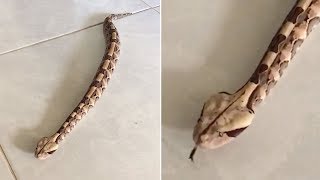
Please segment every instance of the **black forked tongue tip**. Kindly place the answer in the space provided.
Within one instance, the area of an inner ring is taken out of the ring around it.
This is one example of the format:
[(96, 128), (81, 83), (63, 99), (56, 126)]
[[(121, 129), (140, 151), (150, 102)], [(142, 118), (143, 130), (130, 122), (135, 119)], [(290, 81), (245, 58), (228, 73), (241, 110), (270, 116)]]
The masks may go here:
[(197, 149), (196, 145), (192, 150), (189, 156), (189, 158), (193, 163), (194, 161), (194, 159), (193, 158), (195, 153)]

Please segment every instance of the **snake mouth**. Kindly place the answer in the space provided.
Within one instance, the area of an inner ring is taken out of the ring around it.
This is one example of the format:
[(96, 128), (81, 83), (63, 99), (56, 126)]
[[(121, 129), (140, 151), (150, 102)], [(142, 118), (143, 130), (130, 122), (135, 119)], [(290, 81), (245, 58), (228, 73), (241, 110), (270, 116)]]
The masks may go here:
[(55, 150), (47, 152), (48, 154), (52, 154), (57, 150)]
[(47, 151), (47, 152), (42, 150), (39, 152), (35, 154), (35, 157), (38, 159), (42, 160), (47, 159), (50, 155), (51, 157), (51, 153), (52, 155), (56, 150), (57, 149), (51, 151)]
[(51, 151), (37, 154), (36, 157), (38, 159), (42, 160), (47, 159), (50, 155), (51, 157), (51, 153), (52, 155), (55, 151), (56, 150), (52, 151)]
[(216, 149), (231, 142), (231, 141), (235, 139), (234, 137), (230, 137), (225, 133), (215, 133), (214, 135), (208, 136), (208, 139), (204, 141), (197, 145), (201, 148), (208, 149)]

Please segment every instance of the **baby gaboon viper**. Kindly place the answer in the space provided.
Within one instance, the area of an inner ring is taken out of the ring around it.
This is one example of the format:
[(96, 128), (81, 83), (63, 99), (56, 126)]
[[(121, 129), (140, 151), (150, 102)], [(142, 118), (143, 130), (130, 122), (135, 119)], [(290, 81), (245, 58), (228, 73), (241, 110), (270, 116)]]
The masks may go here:
[(281, 76), (298, 49), (306, 38), (311, 32), (314, 26), (319, 23), (320, 17), (320, 0), (298, 0), (284, 21), (282, 25), (272, 40), (267, 50), (257, 68), (246, 84), (234, 93), (221, 92), (211, 97), (204, 104), (199, 120), (194, 128), (193, 139), (195, 143), (195, 147), (191, 152), (189, 157), (193, 162), (193, 157), (196, 151), (197, 147), (212, 149), (220, 147), (228, 143), (234, 139), (251, 124), (255, 114), (254, 110), (259, 103), (269, 94), (271, 88), (275, 86)]
[(72, 112), (56, 133), (49, 137), (45, 137), (41, 138), (36, 147), (35, 156), (39, 159), (46, 159), (58, 149), (59, 145), (66, 135), (71, 132), (71, 131), (80, 120), (88, 113), (89, 109), (93, 107), (102, 94), (106, 87), (110, 79), (120, 55), (120, 43), (119, 34), (112, 20), (121, 18), (133, 14), (131, 13), (126, 13), (124, 14), (112, 14), (106, 17), (103, 24), (103, 33), (105, 38), (106, 50), (101, 63), (93, 80), (85, 95), (76, 108)]

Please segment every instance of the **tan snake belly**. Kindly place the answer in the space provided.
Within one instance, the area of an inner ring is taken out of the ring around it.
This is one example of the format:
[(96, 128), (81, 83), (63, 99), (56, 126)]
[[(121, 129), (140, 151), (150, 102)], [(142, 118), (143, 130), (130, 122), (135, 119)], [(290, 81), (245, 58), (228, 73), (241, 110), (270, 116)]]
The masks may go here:
[(114, 70), (120, 54), (120, 43), (119, 34), (112, 20), (124, 17), (129, 15), (132, 13), (127, 13), (125, 14), (113, 14), (106, 17), (103, 26), (103, 33), (105, 38), (106, 50), (101, 63), (93, 80), (87, 91), (84, 96), (80, 102), (77, 106), (67, 118), (58, 131), (49, 137), (45, 137), (41, 138), (36, 147), (35, 156), (39, 159), (46, 159), (58, 149), (60, 143), (62, 142), (66, 135), (70, 133), (75, 126), (88, 112), (96, 103), (101, 96), (105, 89), (109, 81)]

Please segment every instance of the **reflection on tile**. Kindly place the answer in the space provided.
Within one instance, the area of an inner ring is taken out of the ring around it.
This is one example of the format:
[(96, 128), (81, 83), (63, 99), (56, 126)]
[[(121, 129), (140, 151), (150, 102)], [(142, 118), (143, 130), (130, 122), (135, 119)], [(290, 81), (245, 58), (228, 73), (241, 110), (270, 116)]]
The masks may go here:
[(15, 174), (11, 173), (10, 166), (8, 163), (6, 156), (1, 145), (0, 146), (0, 174), (1, 180), (16, 180)]
[(58, 0), (52, 1), (45, 1), (37, 0), (31, 1), (9, 0), (1, 0), (1, 5), (0, 10), (5, 16), (0, 16), (0, 24), (4, 26), (0, 30), (0, 53), (8, 51), (56, 36), (80, 29), (97, 23), (102, 22), (107, 13), (113, 13), (132, 12), (147, 8), (147, 5), (139, 0), (111, 0), (73, 1)]
[(144, 2), (148, 4), (148, 5), (152, 7), (159, 6), (160, 4), (160, 0), (143, 0)]
[(16, 174), (26, 179), (41, 180), (44, 176), (46, 180), (69, 179), (85, 180), (94, 179), (159, 179), (159, 163), (160, 147), (159, 143), (160, 127), (160, 51), (160, 15), (152, 9), (114, 22), (119, 29), (122, 42), (122, 50), (120, 60), (108, 87), (105, 93), (95, 106), (68, 137), (51, 159), (40, 161), (33, 157), (33, 152), (37, 141), (43, 136), (49, 135), (58, 129), (61, 124), (83, 95), (94, 75), (105, 49), (101, 25), (80, 32), (7, 54), (0, 56), (0, 80), (5, 88), (0, 88), (0, 97), (4, 103), (0, 103), (1, 117), (4, 121), (0, 121), (0, 127), (5, 130), (0, 132), (0, 140), (8, 150), (8, 156), (14, 165)]
[(320, 77), (318, 69), (320, 65), (319, 58), (320, 33), (319, 29), (315, 30), (302, 46), (294, 60), (289, 66), (286, 72), (265, 102), (258, 108), (254, 123), (233, 142), (219, 149), (208, 151), (199, 149), (195, 157), (195, 163), (188, 162), (188, 156), (194, 145), (192, 138), (192, 131), (201, 111), (204, 101), (215, 92), (224, 91), (233, 92), (245, 83), (256, 67), (268, 45), (295, 1), (289, 0), (280, 1), (276, 0), (263, 1), (247, 0), (235, 1), (231, 0), (217, 1), (205, 0), (198, 3), (192, 1), (174, 0), (163, 0), (162, 5), (162, 126), (162, 174), (163, 180), (221, 179), (226, 180), (242, 179), (277, 180), (302, 179), (318, 179), (317, 164), (320, 160), (318, 153), (320, 147), (316, 140), (320, 138), (319, 104), (318, 97)]

